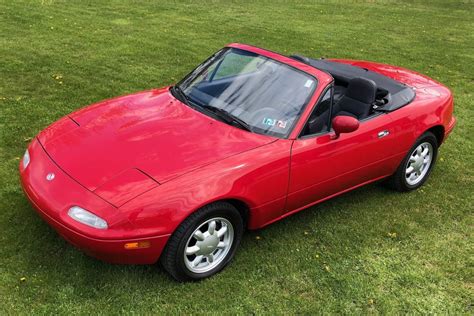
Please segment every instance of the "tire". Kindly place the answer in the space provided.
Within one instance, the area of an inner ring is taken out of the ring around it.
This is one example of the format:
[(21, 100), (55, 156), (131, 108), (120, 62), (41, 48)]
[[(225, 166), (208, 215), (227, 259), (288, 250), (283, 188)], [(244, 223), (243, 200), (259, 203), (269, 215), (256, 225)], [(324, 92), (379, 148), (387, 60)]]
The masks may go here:
[[(422, 186), (427, 180), (436, 161), (438, 150), (438, 144), (437, 139), (433, 133), (429, 132), (425, 132), (415, 143), (410, 149), (396, 171), (388, 180), (388, 184), (393, 188), (401, 192), (405, 192), (414, 190)], [(423, 153), (428, 148), (428, 155), (427, 157), (420, 157), (416, 152), (420, 147)], [(424, 163), (429, 155), (429, 164), (424, 166)], [(409, 168), (414, 166), (414, 171), (409, 173)], [(415, 177), (418, 171), (419, 176)]]
[(161, 263), (165, 270), (175, 279), (180, 282), (200, 280), (211, 276), (222, 270), (233, 258), (241, 240), (244, 228), (243, 220), (238, 210), (232, 204), (225, 202), (216, 202), (200, 209), (185, 219), (171, 236), (160, 258)]

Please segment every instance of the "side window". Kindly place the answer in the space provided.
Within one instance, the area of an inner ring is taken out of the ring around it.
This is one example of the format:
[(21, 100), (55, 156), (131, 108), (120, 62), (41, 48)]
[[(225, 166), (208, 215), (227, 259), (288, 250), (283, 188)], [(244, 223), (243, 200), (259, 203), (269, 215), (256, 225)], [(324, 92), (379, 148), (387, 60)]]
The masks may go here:
[(319, 102), (313, 110), (303, 131), (302, 136), (306, 136), (325, 132), (329, 131), (330, 123), (330, 116), (331, 108), (333, 97), (333, 91), (334, 89), (332, 85), (329, 89), (328, 88)]

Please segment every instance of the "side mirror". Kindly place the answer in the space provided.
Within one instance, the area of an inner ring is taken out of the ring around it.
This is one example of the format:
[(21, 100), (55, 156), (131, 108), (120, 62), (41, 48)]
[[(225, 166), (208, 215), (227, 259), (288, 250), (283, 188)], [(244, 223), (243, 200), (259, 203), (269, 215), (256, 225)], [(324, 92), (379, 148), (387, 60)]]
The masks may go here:
[(359, 127), (359, 122), (356, 118), (349, 116), (337, 116), (333, 118), (332, 122), (332, 126), (335, 132), (335, 137), (334, 135), (333, 139), (337, 139), (341, 133), (349, 133), (354, 131), (358, 129)]

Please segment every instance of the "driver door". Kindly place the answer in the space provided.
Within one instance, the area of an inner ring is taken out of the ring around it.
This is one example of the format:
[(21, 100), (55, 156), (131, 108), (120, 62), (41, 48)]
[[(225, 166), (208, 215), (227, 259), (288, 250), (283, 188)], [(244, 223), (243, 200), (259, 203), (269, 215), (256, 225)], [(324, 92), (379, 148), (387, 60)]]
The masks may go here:
[[(330, 86), (314, 109), (300, 137), (294, 140), (291, 153), (290, 176), (286, 210), (288, 212), (309, 206), (317, 202), (360, 185), (391, 174), (395, 171), (398, 161), (394, 156), (396, 154), (394, 145), (395, 139), (393, 122), (388, 115), (382, 113), (374, 115), (360, 122), (359, 128), (353, 132), (340, 135), (338, 139), (333, 139), (334, 132), (330, 128), (332, 105), (333, 86)], [(309, 122), (317, 125), (309, 128)]]

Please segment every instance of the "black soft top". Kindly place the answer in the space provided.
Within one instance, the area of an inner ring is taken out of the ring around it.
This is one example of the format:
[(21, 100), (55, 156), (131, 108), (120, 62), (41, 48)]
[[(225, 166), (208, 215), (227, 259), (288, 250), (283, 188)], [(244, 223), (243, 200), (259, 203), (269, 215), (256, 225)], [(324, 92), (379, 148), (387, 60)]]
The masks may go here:
[(377, 111), (392, 111), (410, 103), (415, 98), (415, 91), (404, 84), (393, 79), (378, 73), (364, 68), (351, 65), (323, 59), (312, 59), (302, 56), (296, 55), (292, 55), (291, 58), (296, 59), (328, 73), (335, 79), (335, 84), (347, 87), (348, 82), (353, 78), (360, 77), (372, 80), (377, 84), (377, 98), (380, 102)]

